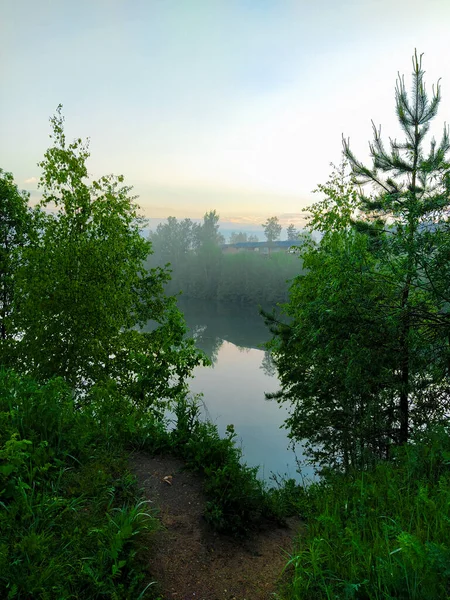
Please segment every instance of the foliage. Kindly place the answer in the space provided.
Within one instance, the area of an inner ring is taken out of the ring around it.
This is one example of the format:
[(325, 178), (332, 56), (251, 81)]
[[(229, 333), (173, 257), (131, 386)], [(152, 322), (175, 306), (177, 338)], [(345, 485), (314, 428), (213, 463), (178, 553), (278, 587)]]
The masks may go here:
[[(145, 269), (145, 262), (152, 245), (141, 236), (142, 219), (122, 177), (106, 176), (91, 182), (87, 172), (88, 146), (79, 139), (66, 144), (61, 106), (51, 120), (54, 142), (41, 164), (43, 197), (40, 209), (28, 211), (25, 195), (17, 191), (10, 174), (0, 178), (2, 201), (1, 224), (4, 246), (1, 250), (2, 324), (13, 352), (8, 351), (8, 361), (21, 376), (12, 371), (0, 371), (0, 592), (1, 597), (14, 598), (148, 598), (145, 568), (141, 560), (147, 548), (148, 535), (158, 524), (137, 494), (134, 481), (126, 468), (126, 449), (139, 444), (157, 451), (168, 447), (170, 438), (163, 412), (185, 389), (185, 380), (204, 357), (186, 337), (186, 326), (173, 298), (165, 296), (164, 285), (170, 278), (167, 269)], [(138, 328), (152, 319), (155, 326), (143, 334)], [(5, 346), (2, 339), (1, 364), (5, 364)]]
[(270, 243), (280, 238), (282, 227), (279, 223), (278, 217), (274, 216), (275, 217), (269, 217), (263, 225), (264, 232), (269, 243)]
[(352, 471), (345, 476), (335, 475), (305, 491), (306, 497), (298, 507), (307, 518), (307, 531), (298, 538), (296, 548), (285, 567), (291, 576), (282, 596), (285, 600), (299, 598), (339, 600), (344, 599), (379, 600), (387, 598), (410, 600), (438, 600), (447, 597), (450, 584), (450, 559), (448, 509), (450, 498), (450, 438), (447, 430), (438, 430), (429, 433), (426, 438), (397, 450), (391, 462), (383, 462), (368, 472)]
[[(128, 186), (123, 185), (123, 177), (105, 176), (90, 183), (87, 170), (88, 148), (79, 138), (68, 145), (64, 133), (64, 121), (59, 107), (56, 115), (51, 118), (53, 146), (46, 152), (44, 161), (40, 165), (43, 171), (41, 182), (43, 193), (42, 207), (55, 206), (56, 212), (47, 214), (38, 233), (38, 242), (24, 252), (24, 264), (17, 275), (21, 301), (19, 324), (21, 328), (20, 356), (22, 368), (44, 381), (60, 375), (79, 393), (96, 383), (113, 378), (123, 383), (126, 392), (131, 394), (130, 380), (147, 380), (150, 372), (155, 389), (170, 388), (170, 382), (175, 381), (176, 391), (182, 383), (189, 365), (198, 364), (200, 359), (190, 342), (184, 340), (185, 328), (174, 298), (166, 297), (163, 287), (169, 276), (166, 270), (158, 268), (146, 270), (144, 263), (152, 246), (140, 234), (142, 220)], [(161, 327), (158, 331), (144, 336), (131, 329), (146, 323), (151, 318)], [(140, 386), (138, 400), (151, 402), (152, 394), (147, 395)]]
[[(100, 425), (86, 413), (74, 408), (70, 390), (60, 378), (41, 386), (31, 379), (17, 376), (13, 371), (0, 371), (0, 501), (2, 509), (0, 515), (0, 595), (5, 598), (63, 599), (76, 597), (90, 599), (103, 597), (136, 598), (144, 588), (145, 569), (139, 555), (146, 547), (148, 534), (157, 528), (157, 521), (137, 495), (134, 479), (127, 471), (125, 457), (117, 436), (112, 441), (111, 430), (104, 420)], [(118, 417), (110, 412), (109, 422)]]
[(219, 246), (225, 242), (223, 235), (219, 233), (219, 221), (220, 217), (216, 210), (213, 210), (206, 213), (203, 218), (203, 222), (198, 229), (198, 239), (200, 247), (208, 248), (212, 246)]
[[(277, 336), (270, 346), (283, 390), (271, 396), (280, 401), (293, 403), (287, 422), (292, 440), (305, 440), (304, 445), (316, 468), (328, 465), (347, 468), (350, 464), (362, 466), (373, 457), (384, 457), (391, 438), (386, 422), (393, 409), (390, 396), (380, 393), (380, 378), (384, 377), (386, 383), (391, 376), (394, 355), (389, 343), (392, 324), (373, 318), (380, 299), (380, 291), (370, 276), (370, 267), (373, 262), (366, 237), (350, 231), (346, 234), (334, 234), (303, 256), (306, 275), (296, 279), (291, 289), (290, 300), (283, 312), (290, 324), (277, 323), (270, 315), (266, 316)], [(388, 299), (390, 291), (386, 286), (383, 297)]]
[[(447, 268), (439, 268), (435, 261), (446, 255), (448, 247), (448, 224), (447, 220), (449, 164), (445, 160), (448, 143), (447, 129), (438, 149), (433, 141), (430, 154), (425, 158), (422, 143), (440, 100), (439, 87), (430, 103), (426, 97), (420, 62), (414, 58), (413, 101), (410, 105), (401, 79), (397, 88), (397, 114), (407, 138), (405, 145), (392, 141), (390, 155), (385, 151), (378, 131), (371, 149), (375, 167), (371, 171), (357, 162), (345, 142), (345, 151), (356, 180), (347, 177), (344, 165), (336, 169), (329, 182), (318, 187), (325, 197), (311, 208), (310, 227), (324, 232), (320, 245), (305, 243), (301, 253), (307, 273), (295, 279), (290, 289), (290, 299), (283, 309), (283, 316), (265, 315), (275, 337), (270, 344), (281, 381), (281, 391), (272, 397), (292, 405), (288, 423), (294, 441), (306, 439), (310, 456), (319, 466), (330, 465), (348, 470), (351, 466), (364, 468), (380, 458), (389, 458), (392, 446), (407, 442), (410, 432), (444, 420), (448, 412), (449, 367), (448, 290)], [(372, 180), (379, 195), (365, 197), (357, 187), (363, 180)], [(386, 182), (380, 175), (388, 172)], [(438, 268), (433, 274), (430, 265)]]
[(188, 467), (202, 473), (208, 501), (204, 517), (213, 528), (240, 537), (255, 529), (265, 518), (282, 522), (295, 506), (299, 491), (291, 484), (285, 494), (281, 488), (269, 490), (256, 478), (257, 469), (241, 464), (241, 452), (236, 445), (233, 427), (229, 426), (225, 437), (220, 439), (216, 426), (200, 420), (199, 405), (181, 394), (176, 405), (176, 427), (171, 429), (164, 417), (133, 408), (111, 381), (107, 387), (96, 385), (88, 391), (89, 399), (82, 407), (75, 408), (70, 387), (60, 378), (41, 384), (9, 370), (0, 373), (0, 484), (0, 596), (5, 597), (48, 599), (112, 597), (119, 599), (153, 597), (153, 583), (146, 572), (147, 556), (152, 532), (158, 528), (158, 522), (148, 505), (138, 497), (134, 479), (127, 470), (126, 453), (130, 447), (140, 447), (152, 452), (172, 452), (183, 458)]
[(14, 306), (17, 300), (15, 276), (22, 259), (22, 250), (30, 241), (32, 217), (28, 205), (28, 193), (20, 191), (14, 181), (12, 174), (0, 170), (0, 364), (6, 364), (7, 356), (10, 352), (16, 330), (14, 322), (15, 318)]
[(295, 225), (291, 223), (287, 228), (287, 239), (292, 241), (297, 240), (298, 240), (301, 234), (299, 230), (295, 228)]
[[(165, 286), (167, 292), (173, 294), (181, 292), (188, 298), (215, 300), (222, 302), (236, 302), (241, 304), (270, 305), (287, 300), (288, 281), (297, 275), (302, 271), (302, 265), (296, 256), (282, 252), (273, 253), (269, 256), (249, 251), (240, 252), (236, 254), (223, 254), (217, 243), (204, 247), (198, 245), (182, 253), (180, 259), (176, 253), (164, 253), (161, 248), (176, 247), (171, 243), (176, 231), (181, 235), (181, 225), (172, 216), (166, 224), (158, 226), (156, 234), (151, 235), (155, 253), (149, 259), (147, 264), (152, 266), (164, 264), (170, 259), (171, 279)], [(252, 241), (247, 234), (236, 234), (235, 240)], [(184, 242), (183, 247), (188, 248)]]
[(200, 409), (198, 403), (185, 398), (180, 400), (176, 408), (176, 426), (173, 432), (173, 448), (176, 453), (181, 455), (186, 462), (188, 467), (204, 474), (205, 478), (204, 490), (210, 499), (206, 507), (205, 518), (216, 530), (237, 535), (242, 535), (255, 526), (263, 511), (264, 496), (262, 484), (256, 477), (257, 468), (250, 468), (240, 462), (241, 452), (236, 446), (234, 440), (236, 435), (232, 426), (228, 426), (226, 438), (220, 438), (216, 425), (200, 420)]
[(285, 301), (287, 297), (288, 281), (302, 272), (302, 263), (297, 256), (291, 255), (283, 252), (273, 253), (269, 256), (262, 256), (256, 253), (248, 252), (243, 252), (238, 254), (224, 255), (217, 292), (217, 300), (224, 302), (238, 302), (242, 304), (274, 304)]
[(154, 246), (154, 256), (149, 256), (147, 262), (148, 267), (165, 265), (170, 266), (172, 273), (171, 282), (166, 281), (166, 292), (178, 294), (181, 289), (185, 290), (188, 286), (196, 297), (210, 298), (215, 296), (222, 257), (220, 245), (224, 243), (224, 238), (219, 232), (219, 215), (214, 211), (205, 213), (202, 224), (193, 223), (189, 218), (179, 222), (175, 217), (169, 217), (166, 223), (158, 225), (156, 232), (149, 234)]
[(162, 266), (168, 263), (175, 265), (182, 265), (188, 254), (196, 249), (199, 244), (199, 232), (200, 226), (189, 219), (178, 220), (174, 217), (168, 217), (167, 222), (158, 224), (155, 232), (150, 232), (150, 240), (152, 244), (152, 249), (158, 266)]
[[(201, 473), (204, 479), (204, 488), (208, 501), (204, 515), (208, 523), (218, 531), (240, 537), (257, 528), (265, 518), (282, 522), (286, 516), (292, 514), (293, 504), (287, 501), (287, 494), (283, 494), (282, 487), (268, 489), (257, 477), (258, 468), (249, 467), (241, 461), (242, 452), (236, 445), (236, 434), (232, 425), (228, 425), (225, 437), (221, 438), (215, 425), (201, 419), (200, 405), (197, 399), (191, 400), (185, 396), (180, 398), (175, 410), (176, 422), (171, 434), (171, 448), (174, 453), (182, 457), (186, 462), (187, 467)], [(292, 496), (295, 492), (291, 485), (289, 492)]]
[(313, 193), (321, 194), (321, 199), (308, 208), (310, 215), (308, 223), (308, 229), (320, 231), (323, 235), (348, 231), (355, 221), (360, 212), (361, 203), (359, 191), (350, 178), (348, 172), (348, 162), (343, 160), (339, 166), (332, 165), (332, 173), (328, 181), (324, 184), (319, 184)]
[[(405, 141), (390, 140), (390, 152), (386, 149), (381, 137), (381, 131), (374, 126), (374, 141), (370, 146), (373, 168), (367, 168), (353, 155), (348, 142), (344, 140), (344, 153), (350, 163), (354, 179), (359, 184), (371, 183), (375, 194), (361, 196), (361, 209), (367, 221), (358, 227), (369, 235), (379, 237), (389, 222), (394, 223), (383, 236), (380, 260), (387, 271), (384, 275), (397, 286), (396, 315), (399, 321), (397, 350), (399, 383), (394, 393), (397, 397), (400, 426), (399, 437), (401, 442), (407, 442), (411, 425), (411, 408), (424, 398), (418, 398), (418, 388), (428, 387), (426, 402), (434, 412), (441, 399), (440, 389), (448, 376), (448, 344), (450, 325), (447, 301), (450, 281), (437, 276), (444, 293), (436, 296), (435, 275), (430, 273), (429, 257), (440, 253), (443, 233), (448, 239), (448, 221), (450, 170), (449, 156), (450, 146), (449, 129), (446, 125), (439, 146), (433, 138), (427, 155), (424, 149), (424, 140), (437, 113), (441, 98), (439, 82), (434, 90), (430, 101), (426, 92), (422, 64), (422, 56), (418, 57), (416, 52), (413, 58), (413, 79), (411, 97), (408, 97), (403, 77), (399, 77), (396, 89), (396, 112), (400, 126), (405, 136)], [(418, 330), (429, 342), (428, 368), (417, 357), (423, 350), (415, 344)], [(440, 233), (436, 237), (432, 234), (436, 229)]]
[[(205, 487), (210, 499), (206, 517), (216, 528), (241, 534), (256, 524), (264, 514), (274, 515), (255, 470), (241, 464), (233, 430), (222, 440), (214, 426), (199, 421), (186, 401), (186, 380), (196, 365), (207, 361), (186, 336), (186, 325), (173, 299), (163, 293), (170, 274), (163, 268), (146, 269), (144, 263), (151, 245), (141, 237), (142, 219), (122, 177), (107, 176), (91, 182), (87, 172), (88, 146), (78, 139), (67, 145), (60, 106), (52, 119), (53, 143), (41, 164), (43, 197), (39, 210), (29, 211), (10, 174), (0, 177), (2, 244), (1, 250), (2, 338), (14, 341), (14, 354), (7, 355), (16, 370), (0, 370), (0, 596), (10, 598), (144, 598), (154, 594), (144, 563), (150, 535), (159, 522), (138, 495), (134, 479), (126, 469), (126, 451), (138, 446), (153, 452), (175, 451), (205, 475)], [(217, 286), (217, 260), (221, 261), (218, 215), (212, 210), (196, 230), (195, 247), (210, 290)], [(170, 431), (165, 415), (168, 407), (177, 406), (178, 426)], [(144, 333), (138, 328), (151, 319), (154, 326)], [(183, 222), (182, 227), (192, 232), (193, 226)], [(190, 247), (179, 252), (189, 255)]]
[(231, 244), (246, 242), (258, 242), (258, 237), (255, 235), (251, 234), (249, 235), (245, 232), (232, 232), (230, 235), (228, 243)]

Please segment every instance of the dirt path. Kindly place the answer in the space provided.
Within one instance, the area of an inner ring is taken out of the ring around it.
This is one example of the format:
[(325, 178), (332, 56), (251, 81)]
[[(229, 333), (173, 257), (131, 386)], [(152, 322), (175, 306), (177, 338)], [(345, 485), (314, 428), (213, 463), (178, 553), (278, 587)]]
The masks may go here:
[[(160, 583), (164, 600), (263, 600), (276, 598), (276, 584), (286, 563), (287, 555), (291, 548), (293, 538), (299, 525), (298, 521), (291, 521), (287, 528), (271, 528), (261, 532), (257, 536), (242, 543), (212, 532), (202, 517), (205, 501), (202, 491), (201, 478), (184, 470), (182, 461), (169, 457), (151, 457), (140, 452), (131, 456), (131, 467), (146, 495), (159, 509), (163, 527), (154, 540), (155, 553), (151, 560), (151, 574)], [(170, 484), (163, 479), (171, 475)]]

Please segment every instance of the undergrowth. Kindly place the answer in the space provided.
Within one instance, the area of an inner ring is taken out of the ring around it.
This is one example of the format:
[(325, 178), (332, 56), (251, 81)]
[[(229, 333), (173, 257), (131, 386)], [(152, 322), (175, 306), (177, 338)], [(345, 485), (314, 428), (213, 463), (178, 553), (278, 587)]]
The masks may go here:
[(292, 479), (277, 487), (269, 488), (258, 477), (258, 467), (250, 467), (242, 462), (242, 451), (236, 444), (236, 434), (232, 424), (227, 427), (225, 437), (221, 438), (216, 425), (201, 419), (199, 403), (184, 396), (179, 401), (175, 409), (176, 425), (171, 434), (169, 443), (171, 451), (185, 460), (187, 467), (202, 474), (204, 482), (204, 490), (208, 499), (204, 516), (209, 524), (216, 530), (241, 537), (258, 528), (263, 521), (272, 520), (279, 524), (284, 522), (285, 518), (294, 514), (303, 491)]
[(430, 434), (426, 438), (398, 450), (392, 461), (381, 463), (370, 472), (355, 472), (347, 476), (339, 475), (329, 476), (324, 482), (310, 486), (299, 509), (307, 518), (307, 533), (298, 539), (298, 547), (289, 560), (286, 570), (290, 581), (282, 596), (285, 600), (301, 598), (310, 599), (407, 600), (441, 600), (450, 596), (450, 440), (448, 431), (440, 430)]
[(282, 488), (268, 490), (257, 477), (257, 469), (241, 464), (241, 450), (236, 446), (234, 428), (229, 426), (225, 438), (220, 438), (216, 426), (201, 420), (198, 403), (182, 393), (175, 407), (176, 424), (172, 428), (158, 410), (141, 410), (118, 392), (114, 384), (93, 388), (80, 404), (74, 405), (70, 388), (59, 378), (42, 385), (12, 371), (0, 371), (0, 598), (53, 600), (105, 598), (131, 600), (155, 598), (158, 590), (147, 571), (148, 555), (152, 532), (158, 528), (158, 521), (150, 502), (142, 500), (134, 478), (127, 469), (129, 450), (140, 448), (152, 453), (170, 453), (184, 458), (187, 467), (202, 474), (207, 500), (205, 518), (214, 529), (241, 537), (256, 528), (265, 518), (280, 521), (297, 506), (292, 501), (292, 489), (285, 495)]
[(306, 519), (306, 526), (286, 567), (285, 588), (280, 592), (283, 599), (438, 600), (450, 597), (450, 438), (447, 430), (439, 430), (397, 451), (391, 461), (380, 463), (371, 471), (329, 475), (305, 489), (290, 480), (270, 489), (258, 479), (257, 470), (244, 464), (232, 425), (221, 439), (216, 426), (201, 419), (199, 404), (182, 393), (175, 407), (175, 422), (172, 428), (158, 412), (139, 411), (118, 393), (114, 387), (94, 388), (85, 406), (74, 406), (70, 389), (59, 378), (42, 385), (9, 371), (0, 371), (0, 598), (52, 600), (108, 598), (130, 600), (155, 598), (156, 589), (146, 567), (147, 551), (158, 522), (150, 503), (142, 501), (126, 463), (129, 450), (137, 447), (153, 453), (171, 453), (183, 458), (187, 467), (201, 474), (208, 500), (204, 516), (214, 529), (244, 537), (265, 521), (281, 523), (287, 516), (296, 515)]
[(118, 437), (109, 431), (98, 404), (97, 417), (93, 417), (95, 405), (91, 405), (91, 411), (75, 410), (69, 388), (58, 379), (41, 386), (12, 372), (0, 371), (0, 597), (11, 599), (69, 599), (120, 598), (134, 600), (148, 596), (149, 584), (143, 561), (150, 534), (158, 524), (147, 503), (139, 499), (134, 479), (127, 469), (126, 455)]

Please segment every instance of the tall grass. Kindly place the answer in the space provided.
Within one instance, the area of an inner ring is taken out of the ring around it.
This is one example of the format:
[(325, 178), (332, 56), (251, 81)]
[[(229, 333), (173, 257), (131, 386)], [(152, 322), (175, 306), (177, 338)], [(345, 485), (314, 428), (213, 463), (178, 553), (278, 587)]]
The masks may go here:
[(380, 464), (370, 472), (355, 472), (348, 476), (336, 475), (328, 478), (325, 482), (311, 486), (300, 508), (307, 520), (307, 533), (298, 540), (297, 550), (290, 558), (286, 567), (289, 583), (281, 596), (286, 599), (344, 599), (379, 600), (383, 599), (440, 600), (450, 597), (450, 440), (448, 431), (440, 430), (432, 433), (427, 438), (399, 450), (392, 462)]
[[(98, 406), (96, 419), (86, 411), (74, 409), (69, 388), (59, 379), (41, 386), (12, 372), (0, 371), (0, 597), (21, 599), (118, 598), (137, 599), (146, 586), (146, 573), (139, 555), (145, 549), (149, 533), (157, 527), (157, 522), (148, 505), (139, 499), (134, 479), (128, 472), (126, 458), (115, 426), (108, 428)], [(112, 417), (118, 422), (121, 416), (113, 412)], [(108, 432), (115, 429), (113, 438)]]

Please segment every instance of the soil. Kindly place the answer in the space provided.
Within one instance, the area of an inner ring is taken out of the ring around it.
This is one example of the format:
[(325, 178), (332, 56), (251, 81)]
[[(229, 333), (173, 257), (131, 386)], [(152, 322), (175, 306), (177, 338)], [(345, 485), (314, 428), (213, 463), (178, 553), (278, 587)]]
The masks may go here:
[(293, 540), (299, 529), (300, 521), (293, 519), (288, 521), (287, 526), (283, 528), (271, 524), (244, 541), (240, 541), (214, 532), (208, 526), (203, 517), (205, 503), (200, 476), (184, 470), (184, 463), (176, 458), (164, 456), (152, 457), (143, 453), (137, 453), (131, 456), (131, 466), (145, 495), (159, 511), (159, 516), (162, 526), (160, 531), (156, 532), (149, 567), (152, 578), (158, 582), (163, 600), (263, 600), (276, 598), (277, 584), (282, 574), (292, 547)]

